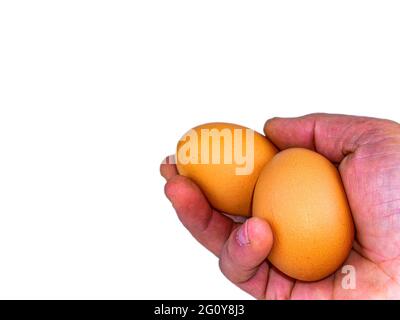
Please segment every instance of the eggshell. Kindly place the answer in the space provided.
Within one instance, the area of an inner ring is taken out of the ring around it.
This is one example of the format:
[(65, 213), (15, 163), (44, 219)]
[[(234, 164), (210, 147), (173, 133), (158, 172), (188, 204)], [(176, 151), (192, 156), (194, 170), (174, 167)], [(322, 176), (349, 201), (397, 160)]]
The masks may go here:
[(253, 203), (253, 215), (267, 220), (273, 229), (274, 242), (272, 250), (268, 258), (272, 264), (284, 273), (296, 279), (307, 281), (319, 280), (330, 275), (340, 267), (348, 255), (352, 245), (354, 234), (354, 228), (352, 218), (347, 199), (338, 170), (332, 163), (320, 154), (306, 149), (292, 148), (279, 153), (265, 166), (261, 173), (255, 188)]
[(176, 161), (179, 174), (190, 178), (199, 186), (213, 207), (223, 212), (233, 215), (250, 216), (253, 191), (260, 172), (266, 163), (276, 154), (277, 150), (264, 136), (250, 129), (238, 125), (226, 123), (209, 123), (194, 128), (184, 135), (177, 145)]

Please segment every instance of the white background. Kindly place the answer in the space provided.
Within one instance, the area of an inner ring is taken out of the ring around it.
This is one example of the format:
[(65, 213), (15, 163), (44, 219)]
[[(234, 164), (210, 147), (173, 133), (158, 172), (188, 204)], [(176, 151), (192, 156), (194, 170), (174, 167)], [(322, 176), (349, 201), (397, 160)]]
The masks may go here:
[(180, 224), (163, 193), (164, 182), (159, 175), (159, 163), (165, 155), (174, 152), (176, 142), (185, 131), (197, 124), (213, 121), (224, 121), (242, 124), (261, 131), (265, 120), (274, 116), (295, 116), (317, 111), (366, 115), (400, 120), (400, 3), (396, 1), (128, 1), (15, 1), (0, 1), (0, 298), (222, 298), (251, 298), (232, 285), (220, 274), (216, 258), (197, 244)]

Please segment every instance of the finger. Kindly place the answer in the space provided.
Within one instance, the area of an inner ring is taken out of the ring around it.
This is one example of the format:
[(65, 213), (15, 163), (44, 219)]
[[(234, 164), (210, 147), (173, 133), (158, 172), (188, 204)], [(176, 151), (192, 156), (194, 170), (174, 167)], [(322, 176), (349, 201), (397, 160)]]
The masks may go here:
[(328, 277), (318, 281), (312, 282), (307, 282), (297, 281), (291, 293), (291, 300), (330, 300), (334, 298), (334, 282), (336, 276), (332, 275)]
[(294, 286), (294, 280), (281, 272), (277, 269), (275, 267), (271, 267), (270, 269), (267, 288), (266, 289), (265, 296), (267, 300), (286, 300), (291, 298), (291, 294)]
[(168, 198), (172, 203), (176, 211), (179, 218), (183, 224), (198, 241), (217, 256), (219, 256), (223, 246), (235, 225), (232, 220), (211, 208), (205, 197), (197, 185), (189, 179), (180, 175), (176, 175), (169, 179), (165, 187), (165, 192)]
[(266, 285), (268, 281), (268, 265), (265, 261), (272, 247), (273, 237), (271, 229), (268, 223), (262, 219), (254, 217), (249, 219), (243, 224), (234, 230), (222, 250), (220, 260), (220, 267), (222, 272), (228, 279), (241, 288), (254, 296), (260, 298), (264, 297)]
[(302, 147), (314, 150), (322, 154), (334, 162), (339, 162), (348, 154), (355, 151), (358, 146), (359, 138), (374, 127), (376, 127), (376, 122), (386, 121), (372, 118), (342, 115), (324, 114), (312, 114), (297, 118), (274, 118), (267, 121), (264, 127), (264, 132), (269, 139), (281, 149), (285, 149), (291, 147)]
[(175, 163), (175, 158), (172, 154), (164, 159), (160, 166), (160, 173), (167, 181), (178, 174), (177, 169)]

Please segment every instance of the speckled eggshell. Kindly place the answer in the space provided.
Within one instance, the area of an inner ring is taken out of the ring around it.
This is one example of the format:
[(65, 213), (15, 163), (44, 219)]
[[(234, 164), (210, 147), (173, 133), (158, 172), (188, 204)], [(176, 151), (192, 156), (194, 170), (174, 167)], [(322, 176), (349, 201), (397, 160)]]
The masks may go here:
[(344, 188), (338, 171), (332, 163), (320, 154), (306, 149), (298, 148), (290, 148), (279, 153), (263, 168), (256, 185), (253, 201), (253, 216), (264, 218), (269, 223), (273, 231), (274, 241), (272, 250), (268, 258), (270, 262), (282, 272), (296, 279), (306, 281), (315, 281), (326, 277), (333, 273), (343, 264), (351, 249), (354, 235), (354, 228), (352, 218)]
[[(234, 155), (232, 163), (225, 163), (213, 164), (211, 160), (207, 163), (183, 163), (179, 158), (180, 149), (190, 140), (186, 135), (180, 140), (177, 146), (177, 156), (176, 154), (177, 167), (179, 174), (187, 177), (193, 180), (201, 189), (212, 206), (218, 210), (232, 215), (245, 216), (251, 216), (252, 200), (255, 185), (261, 170), (268, 161), (276, 154), (277, 150), (273, 144), (264, 136), (251, 130), (254, 134), (254, 148), (250, 148), (254, 154), (254, 167), (250, 174), (238, 175), (236, 169), (244, 166), (234, 161)], [(201, 129), (215, 129), (220, 130), (227, 129), (231, 131), (234, 138), (234, 129), (250, 129), (238, 125), (226, 123), (209, 123), (192, 128), (198, 135), (199, 139), (197, 152), (200, 160), (202, 151), (201, 146)], [(246, 131), (242, 130), (242, 147), (243, 155), (247, 157), (246, 150), (247, 143), (246, 136)], [(221, 138), (220, 149), (222, 155), (225, 149), (225, 140)], [(227, 148), (231, 148), (230, 152), (233, 154), (234, 143), (226, 143)], [(211, 137), (209, 137), (209, 151), (210, 157), (212, 156)]]

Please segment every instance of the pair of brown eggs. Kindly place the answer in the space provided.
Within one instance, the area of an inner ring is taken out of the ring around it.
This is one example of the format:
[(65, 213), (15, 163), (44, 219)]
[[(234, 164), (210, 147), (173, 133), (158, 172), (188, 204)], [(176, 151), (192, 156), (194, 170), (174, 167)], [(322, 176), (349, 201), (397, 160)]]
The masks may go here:
[(347, 199), (338, 170), (331, 162), (318, 153), (303, 148), (292, 148), (279, 152), (273, 144), (264, 136), (250, 129), (237, 125), (225, 123), (211, 123), (195, 127), (182, 137), (178, 144), (176, 157), (178, 173), (191, 179), (200, 187), (212, 206), (224, 213), (248, 217), (252, 216), (264, 218), (270, 225), (273, 232), (274, 242), (268, 260), (279, 270), (293, 278), (305, 281), (316, 281), (328, 276), (334, 272), (343, 264), (351, 249), (354, 235), (354, 227)]

